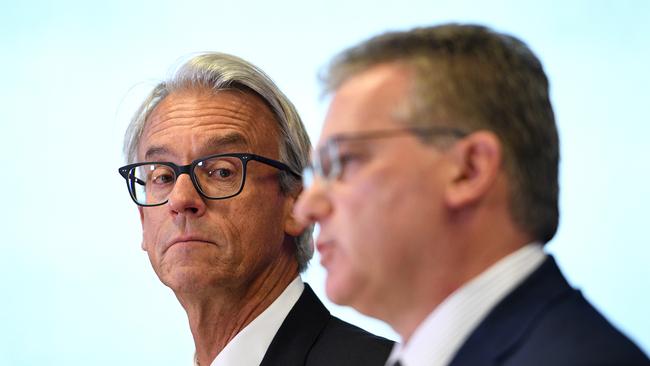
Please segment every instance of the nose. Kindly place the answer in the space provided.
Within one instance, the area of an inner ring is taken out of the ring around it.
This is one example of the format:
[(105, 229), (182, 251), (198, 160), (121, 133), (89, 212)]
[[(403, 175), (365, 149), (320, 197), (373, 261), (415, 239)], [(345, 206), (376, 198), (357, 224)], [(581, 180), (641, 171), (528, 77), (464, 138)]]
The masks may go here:
[(206, 203), (195, 187), (189, 175), (183, 174), (178, 176), (173, 188), (168, 197), (168, 204), (170, 209), (174, 215), (181, 215), (202, 216), (206, 209)]
[(306, 227), (312, 223), (321, 222), (332, 212), (332, 205), (327, 195), (323, 185), (324, 183), (321, 179), (317, 179), (307, 187), (300, 195), (294, 207), (294, 215), (299, 222)]

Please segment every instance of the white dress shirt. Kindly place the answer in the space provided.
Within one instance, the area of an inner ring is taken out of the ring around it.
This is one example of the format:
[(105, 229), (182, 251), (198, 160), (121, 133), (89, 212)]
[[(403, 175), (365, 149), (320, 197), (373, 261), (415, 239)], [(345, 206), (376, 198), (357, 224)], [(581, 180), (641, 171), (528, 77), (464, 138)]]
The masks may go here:
[(546, 256), (540, 243), (531, 243), (505, 257), (455, 291), (430, 313), (414, 332), (408, 343), (401, 345), (396, 343), (387, 361), (386, 365), (393, 365), (398, 359), (403, 366), (439, 366), (448, 365), (464, 342), (493, 308), (535, 270), (542, 264)]
[[(272, 340), (286, 317), (301, 295), (304, 289), (304, 284), (299, 276), (293, 280), (276, 300), (250, 323), (236, 335), (216, 357), (210, 366), (259, 366)], [(198, 366), (195, 356), (194, 366)]]

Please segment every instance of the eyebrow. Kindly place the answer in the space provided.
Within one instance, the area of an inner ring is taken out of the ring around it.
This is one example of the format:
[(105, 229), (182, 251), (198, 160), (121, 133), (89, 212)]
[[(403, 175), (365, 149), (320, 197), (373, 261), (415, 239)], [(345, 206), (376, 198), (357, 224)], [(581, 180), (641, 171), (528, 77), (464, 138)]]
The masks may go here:
[(232, 132), (222, 136), (214, 136), (209, 138), (205, 146), (209, 148), (217, 148), (221, 149), (225, 147), (244, 146), (248, 146), (248, 142), (245, 137), (241, 134), (236, 132)]
[(152, 156), (165, 155), (170, 154), (170, 150), (167, 148), (163, 146), (153, 146), (149, 148), (148, 148), (144, 156), (144, 161), (150, 160)]
[[(248, 147), (248, 142), (242, 134), (236, 132), (232, 132), (221, 136), (214, 136), (208, 139), (203, 148), (213, 150), (217, 149), (222, 150), (234, 147)], [(156, 146), (155, 145), (148, 148), (144, 156), (144, 161), (149, 160), (153, 157), (163, 155), (171, 155), (172, 153), (170, 149), (163, 145)]]

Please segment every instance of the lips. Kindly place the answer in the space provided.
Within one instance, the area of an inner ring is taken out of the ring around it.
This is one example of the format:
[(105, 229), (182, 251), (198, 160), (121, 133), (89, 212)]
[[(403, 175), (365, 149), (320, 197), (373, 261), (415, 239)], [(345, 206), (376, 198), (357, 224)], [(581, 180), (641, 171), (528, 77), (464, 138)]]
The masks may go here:
[(317, 249), (320, 254), (321, 259), (320, 261), (322, 266), (327, 267), (328, 262), (331, 260), (334, 245), (333, 241), (318, 240), (316, 244)]
[(330, 241), (317, 240), (316, 247), (319, 252), (325, 251), (328, 250), (331, 245), (332, 245)]
[(174, 245), (178, 244), (189, 243), (197, 243), (212, 244), (214, 245), (215, 243), (209, 240), (204, 237), (196, 235), (183, 235), (185, 236), (180, 236), (175, 238), (171, 240), (167, 246), (166, 245), (165, 251)]

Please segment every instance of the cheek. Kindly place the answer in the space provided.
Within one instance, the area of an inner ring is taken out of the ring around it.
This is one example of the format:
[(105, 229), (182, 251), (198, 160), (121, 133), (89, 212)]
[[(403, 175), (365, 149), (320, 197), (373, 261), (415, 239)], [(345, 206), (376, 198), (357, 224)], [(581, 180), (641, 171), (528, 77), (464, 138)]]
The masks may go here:
[(225, 221), (224, 226), (228, 232), (230, 238), (229, 242), (234, 243), (238, 248), (232, 249), (240, 252), (239, 256), (246, 257), (241, 260), (248, 262), (245, 266), (251, 266), (263, 263), (267, 260), (272, 260), (278, 253), (284, 240), (283, 219), (283, 214), (279, 208), (282, 203), (265, 197), (256, 200), (248, 200), (247, 204), (239, 205)]
[(154, 272), (163, 280), (162, 259), (158, 249), (159, 247), (159, 232), (161, 228), (159, 215), (156, 209), (148, 208), (144, 212), (142, 219), (142, 247), (146, 252)]
[(388, 225), (390, 208), (386, 207), (386, 197), (379, 197), (379, 199), (370, 199), (366, 197), (375, 197), (380, 193), (373, 184), (368, 183), (364, 184), (358, 184), (341, 192), (337, 196), (338, 202), (334, 202), (335, 213), (334, 217), (337, 222), (333, 225), (332, 230), (338, 246), (338, 256), (337, 261), (340, 267), (345, 269), (348, 274), (355, 273), (359, 276), (364, 276), (381, 265), (383, 252), (379, 250), (388, 245), (382, 229)]
[(358, 182), (358, 184), (348, 186), (343, 190), (337, 192), (336, 201), (333, 201), (334, 214), (327, 227), (328, 233), (337, 243), (327, 267), (328, 273), (326, 285), (328, 297), (338, 304), (355, 306), (359, 309), (366, 309), (368, 303), (372, 303), (382, 291), (384, 286), (399, 267), (399, 246), (403, 244), (394, 240), (389, 234), (392, 218), (391, 206), (398, 196), (372, 183)]
[(162, 225), (160, 225), (161, 218), (159, 216), (161, 215), (154, 209), (149, 208), (143, 213), (142, 220), (142, 243), (143, 249), (147, 251), (151, 257), (155, 251), (156, 245), (158, 243), (159, 231)]
[(337, 238), (341, 241), (343, 253), (351, 265), (369, 272), (385, 271), (389, 268), (399, 268), (407, 255), (404, 251), (405, 246), (416, 245), (415, 241), (423, 238), (433, 226), (431, 202), (428, 201), (430, 196), (429, 187), (417, 176), (377, 174), (348, 185), (339, 192), (333, 206), (336, 212), (337, 227), (341, 229)]
[(337, 202), (333, 206), (340, 221), (337, 226), (347, 228), (341, 232), (344, 236), (343, 240), (350, 243), (351, 249), (366, 250), (367, 248), (382, 242), (384, 231), (392, 219), (392, 211), (399, 202), (399, 194), (389, 185), (376, 179), (366, 179), (347, 186), (337, 196)]

